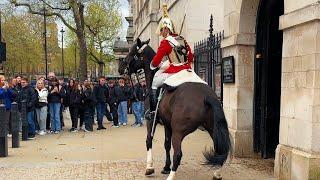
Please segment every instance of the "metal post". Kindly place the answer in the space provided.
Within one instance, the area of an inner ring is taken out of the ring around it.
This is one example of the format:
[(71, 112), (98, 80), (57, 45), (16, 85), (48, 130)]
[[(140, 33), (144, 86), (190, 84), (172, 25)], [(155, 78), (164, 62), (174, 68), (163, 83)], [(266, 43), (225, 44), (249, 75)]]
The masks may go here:
[[(0, 66), (0, 74), (3, 75), (4, 73), (4, 68), (3, 61), (6, 59), (1, 59), (1, 56), (0, 58), (0, 63), (1, 61)], [(1, 9), (0, 12), (0, 42), (2, 42), (2, 26), (1, 28), (2, 23), (1, 16), (2, 18)]]
[(27, 113), (27, 103), (24, 99), (21, 103), (21, 113), (22, 129), (22, 141), (27, 141), (28, 139), (28, 128)]
[(213, 55), (211, 51), (213, 47), (214, 36), (213, 35), (213, 15), (211, 15), (210, 20), (210, 26), (209, 31), (210, 33), (208, 45), (209, 53), (208, 51), (209, 72), (209, 82), (208, 82), (211, 87), (215, 90), (215, 86), (214, 79), (215, 81), (214, 74), (215, 74), (214, 71), (214, 60)]
[(8, 155), (8, 146), (7, 129), (7, 114), (4, 103), (3, 105), (2, 103), (0, 106), (0, 157), (7, 157)]
[(63, 45), (64, 37), (64, 32), (65, 32), (63, 28), (64, 27), (62, 27), (61, 31), (60, 31), (62, 35), (62, 48), (61, 46), (62, 52), (62, 75), (64, 79), (64, 71), (65, 73), (64, 68), (64, 49)]
[(1, 15), (2, 17), (1, 11), (0, 9), (0, 42), (2, 42), (2, 22)]
[(43, 9), (44, 13), (44, 43), (45, 59), (45, 65), (46, 69), (45, 67), (46, 73), (46, 80), (48, 77), (48, 60), (47, 45), (47, 34), (46, 19), (46, 10), (45, 5)]
[(15, 102), (13, 102), (11, 108), (11, 114), (12, 130), (12, 148), (19, 148), (20, 146), (19, 132), (20, 122), (20, 114), (18, 110), (18, 104)]

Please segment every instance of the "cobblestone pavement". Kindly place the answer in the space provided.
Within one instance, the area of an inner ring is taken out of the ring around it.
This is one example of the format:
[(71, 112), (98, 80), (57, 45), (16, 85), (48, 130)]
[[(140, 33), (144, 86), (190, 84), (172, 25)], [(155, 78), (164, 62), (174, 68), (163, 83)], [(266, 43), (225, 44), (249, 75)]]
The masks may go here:
[[(85, 180), (94, 179), (108, 179), (112, 180), (117, 179), (166, 179), (165, 175), (159, 174), (164, 164), (164, 156), (163, 139), (164, 135), (162, 126), (158, 128), (154, 142), (155, 175), (150, 177), (144, 177), (145, 163), (145, 135), (146, 131), (145, 127), (135, 128), (129, 126), (116, 129), (110, 129), (111, 124), (104, 124), (108, 127), (106, 131), (96, 131), (92, 133), (79, 132), (77, 133), (69, 133), (66, 128), (64, 132), (57, 135), (50, 134), (45, 136), (37, 137), (34, 141), (21, 142), (21, 148), (11, 149), (11, 139), (9, 139), (9, 157), (0, 159), (0, 179), (27, 179), (81, 179)], [(212, 145), (210, 137), (205, 132), (197, 131), (184, 139), (183, 148), (184, 155), (180, 166), (177, 172), (177, 179), (208, 179), (212, 179), (213, 169), (207, 166), (202, 165), (203, 161), (202, 153), (205, 148)], [(222, 168), (222, 174), (225, 179), (257, 179), (261, 180), (266, 179), (273, 179), (273, 160), (249, 159), (238, 159), (234, 158)], [(66, 116), (67, 127), (70, 126), (68, 117)], [(133, 116), (129, 116), (131, 121)]]

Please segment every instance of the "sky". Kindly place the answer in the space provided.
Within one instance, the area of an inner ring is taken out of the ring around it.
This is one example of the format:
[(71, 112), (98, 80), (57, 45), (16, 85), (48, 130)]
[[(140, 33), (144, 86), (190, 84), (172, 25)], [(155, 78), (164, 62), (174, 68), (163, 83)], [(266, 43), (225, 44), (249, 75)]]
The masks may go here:
[(121, 39), (125, 39), (127, 30), (128, 28), (128, 24), (126, 20), (125, 21), (125, 17), (129, 15), (129, 11), (128, 2), (127, 0), (120, 0), (121, 2), (121, 8), (120, 6), (123, 21), (121, 22), (123, 22), (123, 26), (122, 30), (123, 32), (121, 34)]

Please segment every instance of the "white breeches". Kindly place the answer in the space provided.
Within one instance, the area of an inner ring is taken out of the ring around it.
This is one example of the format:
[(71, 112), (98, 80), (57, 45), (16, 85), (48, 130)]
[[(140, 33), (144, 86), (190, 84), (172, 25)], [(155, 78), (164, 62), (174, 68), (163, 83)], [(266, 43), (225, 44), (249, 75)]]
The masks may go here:
[(174, 74), (172, 74), (164, 73), (165, 69), (159, 69), (155, 74), (155, 76), (154, 76), (151, 88), (155, 90), (161, 86), (167, 78), (168, 78)]

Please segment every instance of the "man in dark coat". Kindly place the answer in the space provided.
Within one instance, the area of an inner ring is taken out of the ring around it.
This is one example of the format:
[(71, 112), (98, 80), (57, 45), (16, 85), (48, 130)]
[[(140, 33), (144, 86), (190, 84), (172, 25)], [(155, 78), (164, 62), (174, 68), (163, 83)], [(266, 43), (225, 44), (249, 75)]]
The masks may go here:
[(106, 79), (104, 76), (100, 76), (102, 77), (99, 77), (99, 84), (96, 85), (93, 90), (94, 95), (96, 98), (97, 102), (96, 106), (97, 116), (98, 127), (97, 130), (101, 130), (106, 129), (103, 125), (103, 118), (105, 114), (106, 107), (107, 97), (109, 94), (108, 89), (105, 84), (106, 83)]
[(117, 128), (119, 127), (118, 116), (118, 110), (117, 112), (119, 101), (119, 95), (117, 91), (116, 90), (114, 79), (113, 81), (112, 79), (108, 81), (109, 95), (107, 101), (109, 105), (111, 114), (112, 114), (113, 126), (111, 127)]
[(27, 109), (27, 118), (29, 130), (28, 131), (28, 139), (34, 139), (35, 137), (35, 126), (34, 115), (35, 107), (38, 98), (36, 93), (34, 89), (29, 86), (29, 82), (27, 78), (21, 78), (21, 87), (22, 87), (18, 95), (17, 100), (19, 106), (21, 111), (21, 105), (22, 101), (26, 101)]

